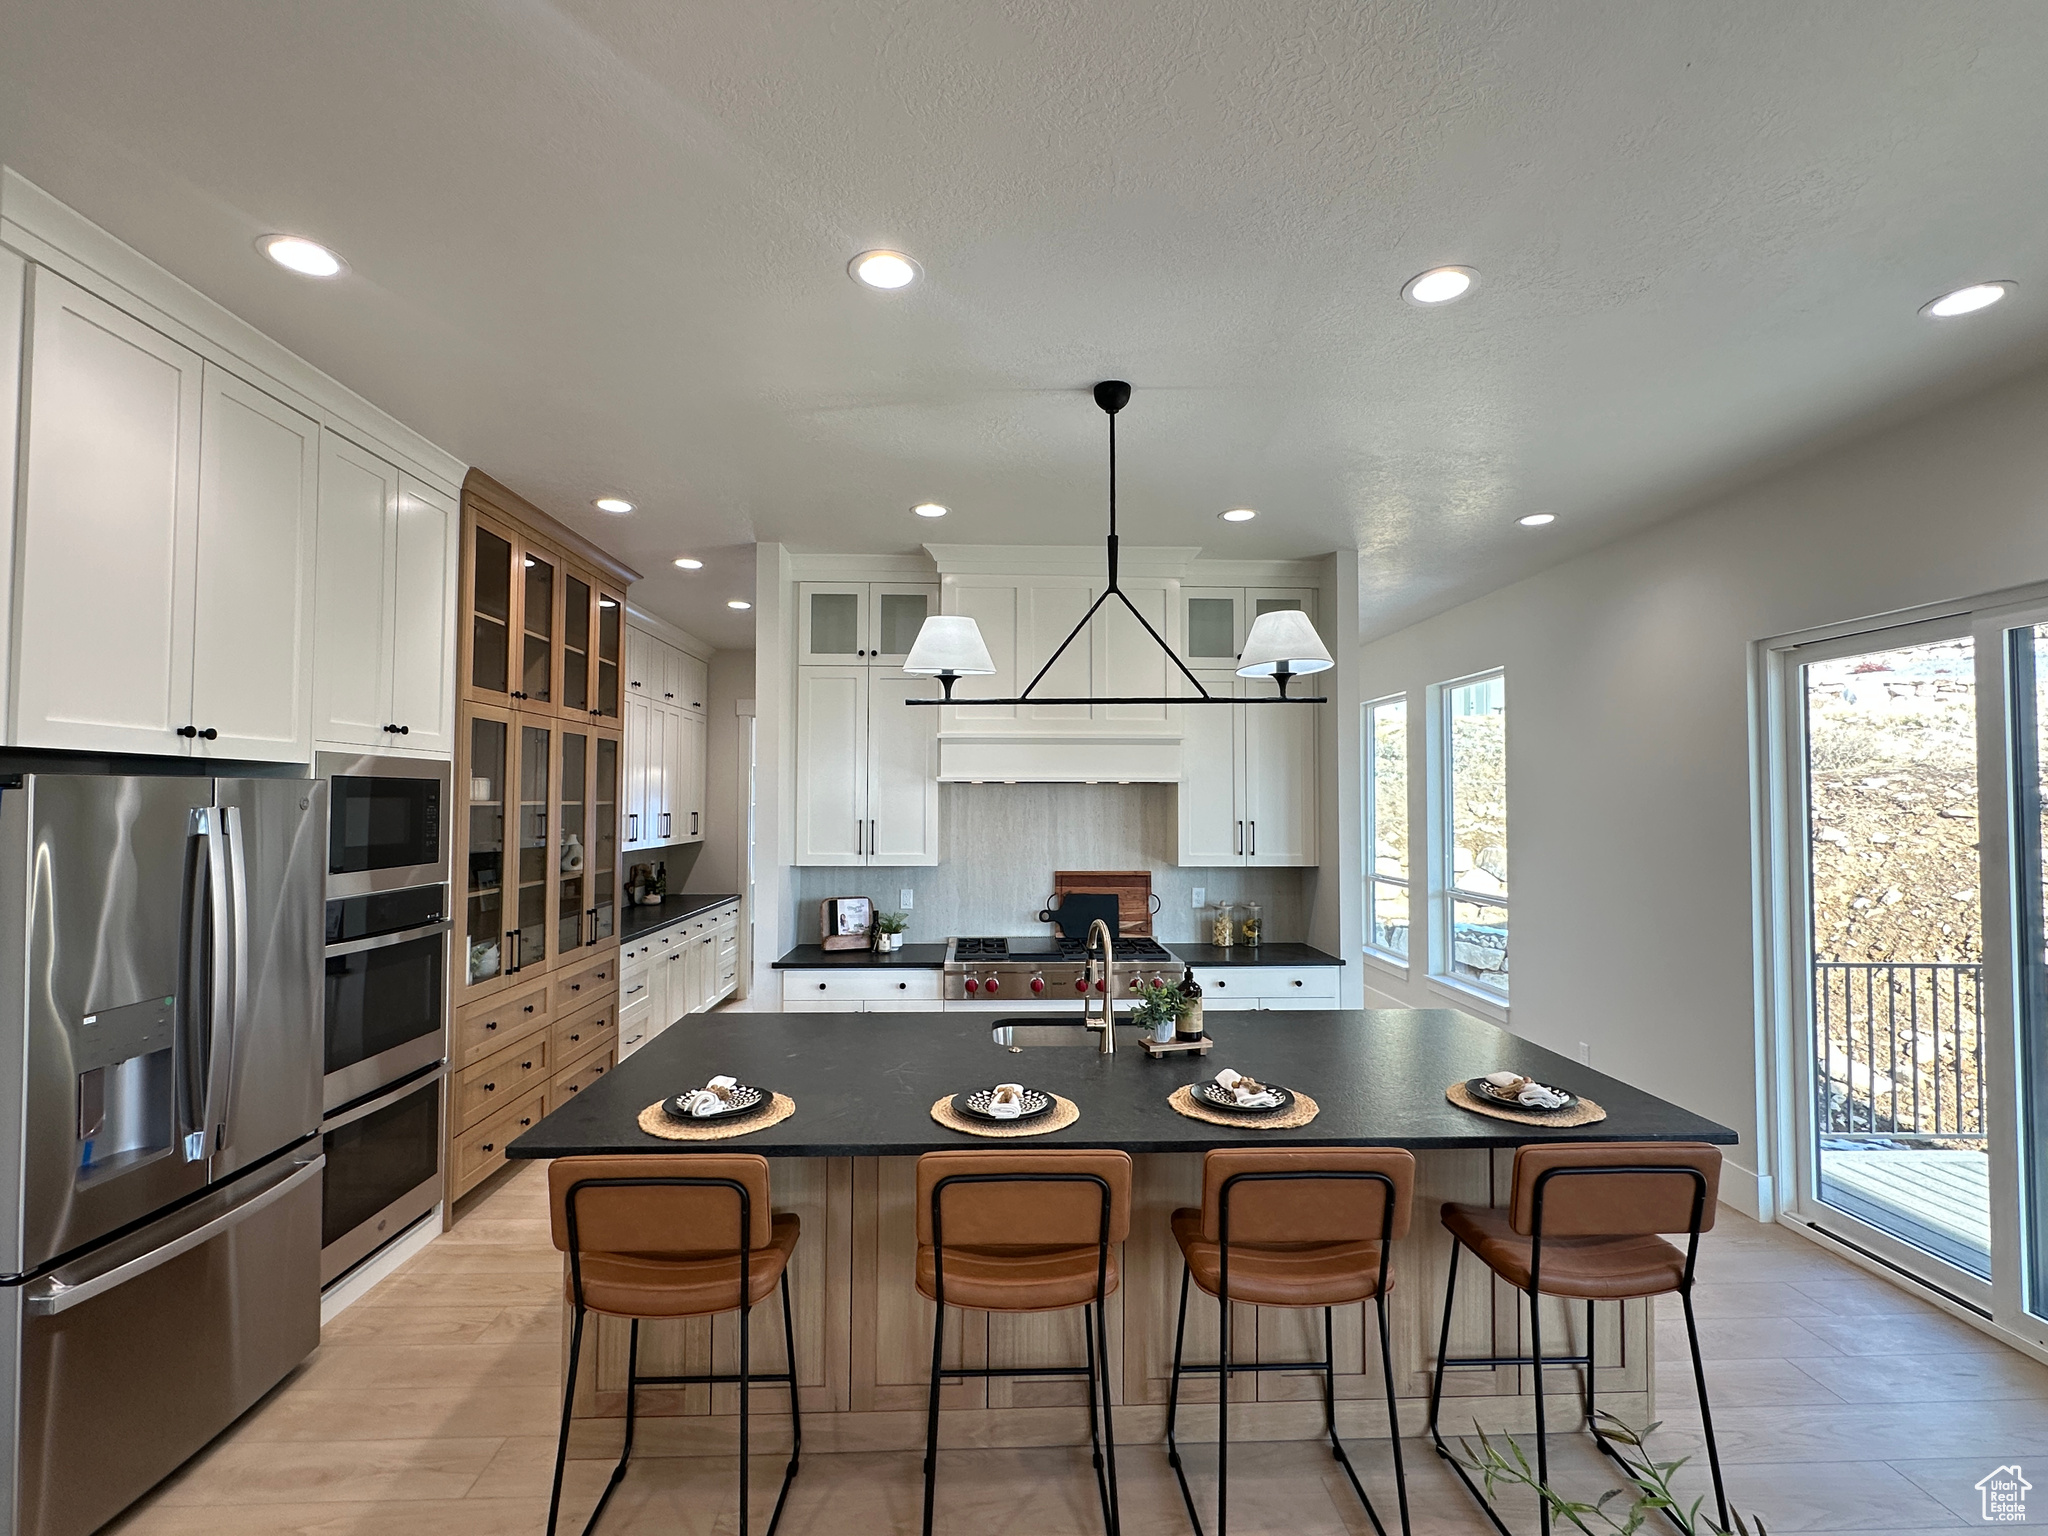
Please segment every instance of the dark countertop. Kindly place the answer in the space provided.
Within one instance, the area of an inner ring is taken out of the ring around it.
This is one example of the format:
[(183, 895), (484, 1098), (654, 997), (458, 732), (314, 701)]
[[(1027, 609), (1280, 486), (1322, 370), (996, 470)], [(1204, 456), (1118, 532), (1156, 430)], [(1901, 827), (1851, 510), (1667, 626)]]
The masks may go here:
[(906, 944), (900, 949), (883, 954), (864, 949), (827, 951), (817, 944), (798, 945), (776, 962), (772, 968), (776, 970), (826, 968), (943, 969), (948, 945), (943, 943)]
[(1209, 968), (1243, 966), (1342, 967), (1344, 960), (1303, 943), (1268, 942), (1255, 947), (1240, 945), (1223, 948), (1209, 944), (1170, 943), (1165, 947), (1189, 965)]
[[(1206, 1057), (1148, 1059), (1137, 1045), (1135, 1028), (1119, 1026), (1116, 1054), (1104, 1058), (1091, 1045), (1030, 1047), (1015, 1055), (990, 1041), (991, 1017), (927, 1012), (876, 1014), (712, 1014), (694, 1017), (663, 1033), (507, 1147), (514, 1159), (614, 1153), (743, 1152), (792, 1157), (905, 1155), (992, 1143), (938, 1126), (928, 1112), (939, 1097), (1009, 1079), (1061, 1093), (1081, 1106), (1079, 1122), (1028, 1144), (1119, 1148), (1136, 1153), (1188, 1153), (1246, 1144), (1403, 1146), (1413, 1149), (1481, 1149), (1548, 1140), (1695, 1140), (1734, 1144), (1735, 1132), (1453, 1009), (1211, 1014), (1207, 1025), (1218, 1046)], [(719, 1073), (789, 1094), (798, 1104), (794, 1116), (756, 1135), (708, 1142), (672, 1142), (649, 1136), (635, 1124), (640, 1110)], [(1305, 1128), (1264, 1132), (1209, 1125), (1177, 1114), (1165, 1101), (1172, 1088), (1212, 1075), (1225, 1065), (1312, 1094), (1322, 1113)], [(1447, 1085), (1505, 1067), (1594, 1098), (1609, 1114), (1597, 1125), (1551, 1131), (1457, 1109), (1444, 1098)]]
[(659, 905), (628, 906), (621, 911), (619, 926), (620, 943), (630, 943), (647, 934), (695, 916), (707, 910), (740, 899), (734, 894), (690, 894), (666, 895)]

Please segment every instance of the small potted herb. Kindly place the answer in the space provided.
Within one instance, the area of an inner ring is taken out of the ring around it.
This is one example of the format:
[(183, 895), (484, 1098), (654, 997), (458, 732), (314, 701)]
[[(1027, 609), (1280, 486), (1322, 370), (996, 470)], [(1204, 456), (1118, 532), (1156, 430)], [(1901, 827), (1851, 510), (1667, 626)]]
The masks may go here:
[(1179, 1022), (1192, 1006), (1192, 1000), (1175, 984), (1162, 980), (1142, 985), (1133, 1019), (1156, 1043), (1165, 1044), (1175, 1039)]
[(874, 918), (875, 946), (876, 952), (888, 952), (898, 950), (902, 947), (904, 934), (907, 927), (907, 914), (900, 912), (878, 913)]

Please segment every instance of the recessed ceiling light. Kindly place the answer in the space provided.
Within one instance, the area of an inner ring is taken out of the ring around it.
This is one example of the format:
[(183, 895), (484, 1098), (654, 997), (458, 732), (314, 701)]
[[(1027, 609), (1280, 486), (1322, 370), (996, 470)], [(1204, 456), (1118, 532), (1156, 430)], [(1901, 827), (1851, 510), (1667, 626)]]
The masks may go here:
[(703, 568), (703, 561), (688, 557), (678, 557), (672, 562), (676, 567), (686, 570), (698, 570)]
[(596, 499), (594, 506), (600, 511), (612, 514), (623, 514), (632, 512), (635, 506), (632, 502), (616, 496), (607, 496)]
[(1410, 279), (1402, 288), (1401, 295), (1405, 300), (1420, 307), (1433, 307), (1453, 301), (1466, 295), (1476, 286), (1479, 275), (1474, 269), (1461, 266), (1445, 266), (1428, 270)]
[(1256, 510), (1247, 508), (1238, 508), (1225, 511), (1220, 514), (1220, 519), (1227, 522), (1236, 523), (1248, 522), (1256, 518), (1258, 514)]
[(1520, 526), (1529, 527), (1540, 527), (1553, 523), (1556, 519), (1554, 514), (1546, 512), (1538, 512), (1521, 517), (1517, 520)]
[(2016, 285), (2007, 279), (1972, 284), (1947, 293), (1922, 306), (1919, 313), (1927, 318), (1952, 318), (1972, 313), (1988, 307), (2003, 299)]
[(921, 517), (935, 519), (948, 515), (949, 508), (942, 504), (928, 502), (916, 505), (911, 508), (914, 514)]
[(865, 286), (886, 291), (899, 290), (915, 282), (921, 274), (921, 268), (912, 258), (899, 252), (879, 249), (863, 252), (855, 257), (848, 268), (852, 276)]
[(299, 237), (281, 234), (263, 236), (257, 243), (259, 249), (277, 264), (299, 274), (319, 278), (336, 277), (346, 269), (346, 264), (334, 253), (318, 243)]
[(743, 611), (751, 609), (752, 605), (749, 601), (738, 599), (728, 600), (727, 605), (729, 609)]

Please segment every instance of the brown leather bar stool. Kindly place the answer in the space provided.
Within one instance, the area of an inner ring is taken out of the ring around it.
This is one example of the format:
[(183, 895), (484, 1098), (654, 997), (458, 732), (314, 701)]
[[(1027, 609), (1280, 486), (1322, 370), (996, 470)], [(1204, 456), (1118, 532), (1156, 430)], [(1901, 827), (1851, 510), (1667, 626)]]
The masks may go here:
[[(936, 1304), (928, 1412), (923, 1521), (924, 1536), (933, 1529), (941, 1377), (1012, 1377), (1087, 1376), (1093, 1464), (1109, 1536), (1120, 1534), (1104, 1305), (1119, 1283), (1115, 1246), (1129, 1237), (1132, 1164), (1122, 1151), (1032, 1149), (1011, 1151), (950, 1150), (920, 1156), (917, 1172), (917, 1290)], [(1031, 1313), (1083, 1308), (1086, 1365), (942, 1369), (946, 1307), (1002, 1313)]]
[[(1588, 1427), (1601, 1451), (1626, 1468), (1634, 1467), (1601, 1433), (1596, 1418), (1594, 1311), (1596, 1301), (1641, 1299), (1676, 1291), (1683, 1305), (1720, 1523), (1728, 1525), (1728, 1512), (1700, 1353), (1691, 1295), (1700, 1234), (1713, 1227), (1721, 1162), (1719, 1148), (1699, 1143), (1561, 1143), (1522, 1146), (1516, 1154), (1509, 1209), (1446, 1202), (1441, 1219), (1454, 1239), (1429, 1417), (1431, 1438), (1502, 1536), (1512, 1536), (1482, 1491), (1445, 1445), (1437, 1426), (1445, 1368), (1533, 1367), (1538, 1478), (1548, 1485), (1543, 1369), (1545, 1365), (1583, 1365)], [(1447, 1358), (1459, 1254), (1464, 1248), (1529, 1299), (1530, 1355)], [(1585, 1300), (1587, 1335), (1585, 1355), (1543, 1356), (1539, 1298), (1544, 1295)], [(1658, 1234), (1682, 1233), (1688, 1237), (1683, 1253)], [(1550, 1536), (1548, 1503), (1540, 1507), (1541, 1532)]]
[[(1183, 1372), (1219, 1375), (1217, 1536), (1227, 1533), (1229, 1379), (1238, 1372), (1320, 1372), (1324, 1378), (1326, 1425), (1334, 1458), (1343, 1466), (1376, 1531), (1386, 1530), (1336, 1433), (1332, 1308), (1375, 1302), (1402, 1532), (1410, 1529), (1385, 1299), (1392, 1282), (1388, 1269), (1392, 1242), (1408, 1234), (1416, 1164), (1406, 1150), (1357, 1148), (1283, 1151), (1220, 1149), (1204, 1157), (1202, 1207), (1175, 1210), (1170, 1223), (1184, 1260), (1167, 1420), (1169, 1454), (1196, 1536), (1202, 1531), (1175, 1437), (1179, 1385)], [(1323, 1309), (1324, 1355), (1317, 1361), (1235, 1363), (1231, 1357), (1231, 1304)], [(1217, 1365), (1184, 1365), (1183, 1350), (1190, 1280), (1219, 1304), (1220, 1357)]]
[[(555, 1534), (586, 1311), (630, 1319), (626, 1421), (622, 1454), (583, 1532), (589, 1536), (626, 1471), (633, 1445), (637, 1385), (739, 1384), (739, 1536), (748, 1530), (749, 1385), (752, 1381), (783, 1382), (789, 1390), (793, 1445), (768, 1531), (774, 1533), (800, 1460), (801, 1430), (787, 1267), (801, 1231), (797, 1215), (770, 1212), (769, 1164), (759, 1155), (731, 1154), (657, 1160), (642, 1156), (563, 1158), (549, 1168), (553, 1242), (570, 1260), (568, 1298), (575, 1310), (547, 1531)], [(739, 1314), (739, 1373), (653, 1377), (636, 1372), (639, 1320), (704, 1317), (737, 1310)], [(750, 1369), (749, 1311), (780, 1286), (787, 1368), (783, 1373), (756, 1375)]]

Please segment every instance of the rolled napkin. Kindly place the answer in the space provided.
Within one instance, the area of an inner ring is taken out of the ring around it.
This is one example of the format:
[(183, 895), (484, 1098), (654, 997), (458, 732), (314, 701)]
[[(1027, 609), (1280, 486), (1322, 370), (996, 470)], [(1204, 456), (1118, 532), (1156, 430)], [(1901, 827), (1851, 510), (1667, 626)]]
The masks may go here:
[(1282, 1102), (1279, 1096), (1256, 1081), (1229, 1068), (1224, 1068), (1217, 1073), (1214, 1080), (1218, 1086), (1230, 1093), (1239, 1107), (1248, 1108), (1276, 1107)]
[(1005, 1083), (995, 1086), (987, 1112), (993, 1118), (1019, 1118), (1023, 1109), (1023, 1090), (1021, 1084)]
[(1497, 1071), (1485, 1075), (1483, 1080), (1501, 1096), (1531, 1108), (1554, 1109), (1563, 1106), (1569, 1097), (1520, 1074), (1507, 1071)]
[(719, 1112), (728, 1106), (732, 1089), (737, 1086), (736, 1079), (724, 1074), (710, 1078), (706, 1086), (681, 1097), (681, 1108), (692, 1117), (708, 1116)]

